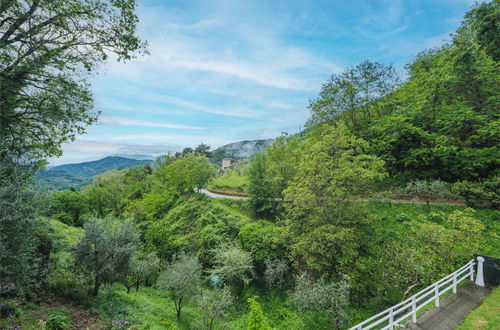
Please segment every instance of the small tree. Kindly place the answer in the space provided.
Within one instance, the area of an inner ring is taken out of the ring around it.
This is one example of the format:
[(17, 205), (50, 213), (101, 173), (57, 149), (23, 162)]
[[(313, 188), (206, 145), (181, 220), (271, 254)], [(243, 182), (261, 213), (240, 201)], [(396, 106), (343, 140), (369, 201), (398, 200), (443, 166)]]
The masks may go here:
[(273, 259), (267, 258), (265, 261), (266, 268), (264, 274), (266, 284), (270, 287), (274, 285), (283, 283), (285, 276), (289, 270), (289, 267), (287, 261), (283, 259)]
[(137, 293), (141, 283), (146, 284), (148, 280), (153, 277), (158, 273), (160, 265), (160, 260), (155, 253), (151, 253), (147, 255), (136, 254), (132, 259), (129, 270), (129, 274), (125, 279), (124, 284), (127, 289), (127, 293), (130, 293), (131, 288), (135, 286)]
[(429, 181), (422, 180), (418, 180), (413, 182), (408, 183), (405, 189), (407, 193), (411, 195), (414, 198), (421, 198), (425, 200), (428, 212), (430, 210), (430, 201), (438, 199), (443, 199), (450, 196), (450, 192), (448, 186), (445, 182), (439, 180)]
[(85, 234), (76, 246), (75, 257), (77, 267), (92, 280), (93, 284), (92, 295), (96, 296), (102, 284), (123, 280), (127, 273), (129, 268), (131, 258), (136, 251), (139, 244), (139, 236), (133, 224), (128, 221), (125, 222), (109, 217), (103, 219), (91, 218), (84, 224)]
[(291, 303), (298, 309), (302, 311), (308, 310), (327, 313), (332, 323), (333, 328), (338, 329), (343, 328), (346, 324), (348, 320), (349, 298), (349, 286), (346, 281), (341, 281), (337, 283), (327, 282), (323, 279), (315, 281), (308, 275), (303, 273), (296, 276), (296, 286), (290, 297)]
[(196, 257), (182, 253), (182, 254), (173, 257), (173, 261), (168, 265), (166, 270), (160, 275), (157, 284), (159, 288), (169, 291), (171, 299), (174, 301), (177, 321), (181, 319), (181, 312), (183, 305), (188, 299), (196, 294), (201, 280), (201, 265)]
[(215, 268), (211, 271), (213, 275), (220, 275), (224, 283), (232, 286), (235, 288), (239, 288), (244, 287), (249, 284), (252, 279), (254, 274), (252, 257), (250, 252), (248, 252), (242, 249), (235, 243), (225, 243), (227, 244), (222, 244), (214, 250), (214, 258)]
[(217, 289), (215, 290), (205, 290), (199, 295), (197, 299), (197, 303), (203, 314), (203, 324), (204, 328), (211, 330), (213, 329), (217, 320), (223, 317), (228, 307), (232, 305), (234, 299), (229, 290), (225, 289)]
[(270, 330), (272, 329), (269, 325), (267, 318), (266, 318), (261, 306), (258, 301), (254, 298), (248, 298), (249, 308), (250, 309), (249, 314), (249, 320), (247, 328), (249, 330)]

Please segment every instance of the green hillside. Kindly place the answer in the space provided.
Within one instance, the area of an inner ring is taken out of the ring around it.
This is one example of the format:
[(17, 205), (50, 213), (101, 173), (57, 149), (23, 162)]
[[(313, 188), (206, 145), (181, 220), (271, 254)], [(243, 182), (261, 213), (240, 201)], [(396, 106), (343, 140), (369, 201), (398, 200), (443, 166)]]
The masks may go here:
[(40, 184), (44, 187), (53, 190), (63, 190), (73, 188), (78, 189), (91, 182), (92, 177), (113, 169), (124, 169), (140, 165), (151, 164), (153, 160), (138, 160), (124, 157), (110, 156), (99, 160), (80, 163), (66, 164), (52, 167), (37, 174), (37, 178)]

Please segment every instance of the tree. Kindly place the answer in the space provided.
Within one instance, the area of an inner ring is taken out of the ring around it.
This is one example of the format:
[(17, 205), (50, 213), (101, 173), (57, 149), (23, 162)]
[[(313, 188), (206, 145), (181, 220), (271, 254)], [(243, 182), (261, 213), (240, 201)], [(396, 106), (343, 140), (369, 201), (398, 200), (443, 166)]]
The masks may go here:
[(294, 219), (297, 225), (304, 225), (307, 221), (307, 226), (332, 223), (337, 224), (341, 223), (347, 203), (351, 200), (367, 194), (370, 190), (374, 181), (385, 177), (384, 162), (377, 157), (366, 153), (368, 146), (367, 142), (355, 136), (340, 122), (337, 127), (323, 125), (310, 132), (307, 137), (307, 143), (303, 146), (296, 175), (284, 192), (285, 200), (290, 201), (287, 205), (288, 214)]
[(199, 156), (189, 153), (181, 157), (168, 163), (166, 166), (157, 168), (153, 173), (164, 186), (182, 195), (191, 193), (196, 188), (200, 189), (204, 187), (216, 169), (210, 164), (209, 159), (204, 156)]
[(222, 244), (214, 250), (214, 255), (213, 260), (215, 268), (210, 271), (214, 275), (218, 275), (221, 277), (224, 284), (232, 286), (237, 289), (244, 287), (249, 284), (252, 279), (254, 274), (253, 265), (253, 261), (251, 253), (242, 249), (235, 243), (225, 243)]
[(442, 200), (450, 196), (450, 192), (448, 187), (446, 183), (440, 180), (428, 181), (422, 180), (418, 180), (408, 183), (405, 189), (406, 193), (410, 194), (414, 198), (421, 198), (425, 200), (428, 211), (430, 211), (430, 202), (437, 199)]
[[(380, 63), (368, 61), (364, 61), (354, 67), (350, 67), (340, 74), (333, 74), (328, 82), (323, 85), (319, 97), (311, 102), (309, 106), (311, 116), (306, 125), (309, 128), (322, 123), (329, 122), (341, 116), (346, 116), (345, 120), (346, 124), (350, 124), (352, 128), (359, 128), (361, 118), (365, 122), (371, 122), (375, 113), (380, 119), (382, 116), (380, 106), (382, 105), (378, 101), (396, 89), (399, 83), (399, 79), (393, 67), (384, 65)], [(358, 115), (359, 111), (363, 116)]]
[(346, 281), (342, 280), (339, 283), (327, 282), (323, 278), (317, 281), (315, 281), (305, 273), (301, 273), (296, 278), (296, 283), (294, 291), (290, 294), (290, 301), (296, 308), (302, 311), (313, 311), (326, 313), (330, 318), (333, 328), (338, 329), (344, 328), (348, 321), (349, 301), (349, 286)]
[(196, 294), (201, 281), (201, 265), (198, 261), (197, 257), (181, 253), (173, 258), (172, 262), (169, 264), (164, 272), (160, 274), (157, 282), (157, 286), (162, 289), (169, 291), (170, 296), (174, 303), (176, 311), (176, 319), (180, 321), (182, 308), (187, 300)]
[(0, 163), (0, 277), (4, 283), (13, 284), (14, 294), (24, 294), (31, 298), (40, 293), (39, 289), (43, 287), (48, 269), (52, 247), (52, 242), (47, 238), (48, 226), (37, 217), (41, 208), (40, 197), (30, 184), (32, 170), (29, 166), (5, 161)]
[(81, 194), (75, 191), (71, 190), (67, 190), (65, 191), (55, 192), (49, 197), (51, 206), (50, 215), (65, 223), (69, 225), (78, 226), (82, 226), (83, 224), (80, 218), (87, 210), (87, 206), (84, 199)]
[(150, 253), (146, 255), (136, 253), (132, 258), (128, 272), (128, 276), (124, 277), (124, 284), (127, 289), (127, 293), (130, 293), (131, 288), (135, 286), (137, 292), (139, 291), (139, 287), (141, 283), (146, 284), (154, 277), (156, 276), (160, 268), (160, 260), (155, 253)]
[(227, 309), (233, 304), (234, 298), (231, 293), (228, 289), (216, 289), (214, 290), (204, 290), (196, 299), (198, 306), (201, 310), (203, 314), (203, 327), (206, 329), (212, 330), (216, 324), (217, 320), (223, 317)]
[(194, 153), (198, 155), (204, 156), (208, 158), (210, 158), (212, 153), (208, 150), (210, 150), (210, 146), (203, 143), (199, 144), (194, 150)]
[(266, 172), (267, 166), (266, 155), (262, 153), (258, 153), (253, 156), (250, 162), (248, 184), (247, 191), (249, 195), (249, 199), (248, 202), (255, 215), (260, 217), (269, 218), (273, 209), (273, 205), (275, 202), (273, 199), (268, 186)]
[(109, 217), (103, 219), (95, 218), (91, 218), (84, 224), (84, 235), (78, 243), (75, 250), (75, 258), (77, 267), (90, 279), (93, 284), (92, 295), (97, 296), (101, 285), (105, 283), (112, 283), (116, 281), (122, 281), (128, 272), (131, 259), (138, 247), (139, 241), (139, 236), (131, 222), (125, 222)]
[(263, 311), (261, 306), (258, 301), (254, 298), (248, 298), (249, 308), (249, 319), (248, 323), (247, 330), (269, 330), (273, 329), (269, 326), (269, 323)]
[(270, 287), (281, 284), (285, 281), (285, 278), (289, 270), (288, 262), (284, 259), (273, 259), (267, 258), (265, 261), (265, 266), (266, 266), (264, 274), (265, 281), (267, 286)]
[(135, 34), (138, 20), (135, 14), (135, 0), (112, 1), (100, 0), (75, 0), (71, 1), (53, 0), (22, 0), (18, 1), (2, 1), (0, 8), (0, 161), (9, 155), (16, 157), (42, 158), (61, 154), (60, 145), (64, 142), (73, 140), (76, 134), (82, 133), (87, 125), (94, 123), (97, 118), (97, 113), (92, 112), (93, 105), (92, 94), (85, 79), (111, 55), (120, 60), (128, 60), (145, 47)]

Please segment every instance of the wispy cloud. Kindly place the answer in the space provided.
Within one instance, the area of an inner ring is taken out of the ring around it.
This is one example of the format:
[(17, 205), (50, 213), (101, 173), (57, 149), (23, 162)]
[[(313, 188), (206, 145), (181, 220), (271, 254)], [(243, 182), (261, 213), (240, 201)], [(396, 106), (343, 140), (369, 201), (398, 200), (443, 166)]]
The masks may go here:
[(203, 142), (215, 147), (242, 139), (275, 137), (283, 131), (296, 132), (309, 116), (308, 101), (316, 97), (323, 83), (333, 74), (366, 59), (376, 60), (402, 68), (409, 57), (428, 47), (439, 45), (449, 32), (455, 29), (471, 1), (467, 0), (420, 1), (402, 0), (305, 1), (301, 0), (269, 1), (214, 0), (210, 1), (190, 0), (180, 1), (144, 0), (139, 3), (139, 33), (142, 38), (148, 40), (150, 55), (124, 63), (109, 62), (92, 82), (97, 108), (103, 112), (100, 124), (90, 128), (87, 135), (64, 147), (64, 159), (98, 156), (113, 153), (159, 153), (176, 150)]
[(150, 127), (167, 128), (178, 129), (195, 130), (199, 130), (204, 129), (204, 127), (192, 126), (175, 124), (159, 122), (153, 122), (137, 120), (122, 118), (105, 116), (100, 118), (100, 122), (106, 124), (131, 126)]

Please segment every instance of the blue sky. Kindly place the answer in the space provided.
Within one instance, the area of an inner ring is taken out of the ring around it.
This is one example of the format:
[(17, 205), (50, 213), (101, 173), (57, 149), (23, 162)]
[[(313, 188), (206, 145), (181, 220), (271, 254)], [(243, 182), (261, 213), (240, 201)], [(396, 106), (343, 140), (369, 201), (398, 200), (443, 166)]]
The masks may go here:
[(224, 0), (191, 1), (187, 0), (139, 0), (139, 35), (149, 43), (149, 55), (124, 63), (108, 62), (91, 81), (97, 110), (102, 111), (100, 122), (87, 130), (87, 134), (77, 137), (76, 141), (63, 146), (64, 154), (60, 159), (49, 159), (52, 165), (97, 159), (114, 154), (158, 154), (177, 151), (186, 146), (195, 146), (202, 142), (216, 147), (236, 141), (276, 137), (283, 132), (296, 133), (309, 116), (307, 105), (318, 93), (322, 84), (333, 74), (367, 59), (395, 65), (403, 74), (405, 64), (419, 51), (441, 45), (458, 26), (464, 14), (475, 1), (465, 0), (332, 0), (328, 1)]

